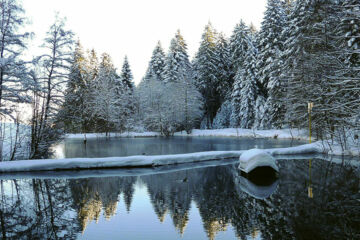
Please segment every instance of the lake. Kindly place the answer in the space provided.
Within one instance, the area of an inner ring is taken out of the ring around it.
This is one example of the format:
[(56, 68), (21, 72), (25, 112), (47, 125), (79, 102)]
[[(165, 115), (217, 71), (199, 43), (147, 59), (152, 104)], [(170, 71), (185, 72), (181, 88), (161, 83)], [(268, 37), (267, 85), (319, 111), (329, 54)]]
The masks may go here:
[[(154, 168), (65, 171), (24, 174), (20, 177), (0, 175), (1, 182), (0, 235), (3, 239), (251, 239), (360, 239), (360, 198), (359, 171), (346, 164), (337, 164), (307, 155), (285, 160), (278, 160), (280, 170), (278, 178), (264, 179), (249, 179), (242, 176), (237, 169), (237, 159), (178, 165)], [(256, 147), (262, 148), (281, 147), (300, 144), (303, 142), (271, 139), (248, 139), (208, 137), (188, 138), (177, 137), (173, 138), (99, 139), (89, 140), (85, 148), (80, 140), (67, 140), (56, 148), (57, 157), (91, 157), (122, 156), (138, 154), (168, 154), (214, 150), (238, 150)]]
[(307, 143), (307, 142), (298, 140), (274, 139), (234, 138), (236, 137), (171, 137), (167, 138), (163, 137), (158, 137), (154, 138), (113, 138), (107, 139), (103, 138), (93, 139), (88, 139), (85, 146), (82, 139), (68, 139), (54, 147), (55, 152), (53, 158), (66, 158), (89, 157), (93, 158), (98, 157), (128, 156), (137, 155), (153, 155), (176, 154), (197, 152), (210, 151), (244, 150), (255, 148), (270, 148), (289, 147)]

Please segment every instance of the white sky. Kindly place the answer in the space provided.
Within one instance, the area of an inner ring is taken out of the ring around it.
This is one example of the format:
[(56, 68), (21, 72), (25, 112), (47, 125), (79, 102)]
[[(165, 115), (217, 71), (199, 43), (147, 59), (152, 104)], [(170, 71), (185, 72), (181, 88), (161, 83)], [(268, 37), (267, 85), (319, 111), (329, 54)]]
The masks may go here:
[(210, 21), (218, 32), (223, 32), (229, 38), (236, 23), (243, 19), (247, 24), (254, 23), (258, 30), (265, 10), (266, 0), (146, 0), (23, 0), (23, 6), (31, 23), (28, 29), (36, 34), (33, 45), (39, 45), (49, 27), (53, 22), (56, 11), (62, 17), (66, 17), (68, 29), (72, 30), (80, 40), (85, 49), (95, 48), (99, 56), (104, 52), (108, 52), (112, 57), (115, 65), (120, 71), (125, 54), (128, 56), (135, 82), (138, 83), (144, 75), (153, 50), (159, 39), (167, 52), (170, 41), (179, 28), (187, 43), (189, 56), (193, 57), (198, 48), (205, 25)]

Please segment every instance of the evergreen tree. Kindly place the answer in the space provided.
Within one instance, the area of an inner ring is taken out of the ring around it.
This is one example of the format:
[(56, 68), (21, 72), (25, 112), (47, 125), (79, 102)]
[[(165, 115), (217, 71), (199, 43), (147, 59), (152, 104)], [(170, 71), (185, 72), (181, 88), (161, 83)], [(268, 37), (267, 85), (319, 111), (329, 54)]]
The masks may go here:
[[(133, 123), (132, 118), (135, 111), (135, 105), (134, 90), (133, 77), (128, 60), (127, 56), (125, 56), (119, 81), (120, 80), (123, 84), (119, 84), (117, 92), (118, 96), (122, 99), (121, 104), (122, 113), (121, 116), (122, 120), (121, 129), (130, 128), (129, 124)], [(122, 89), (119, 88), (121, 87)]]
[(276, 0), (268, 0), (267, 6), (262, 24), (261, 29), (258, 36), (258, 47), (259, 51), (257, 67), (259, 70), (259, 80), (261, 84), (262, 90), (264, 93), (265, 97), (267, 97), (267, 87), (270, 77), (272, 70), (277, 69), (277, 68), (272, 66), (273, 60), (277, 57), (279, 53), (283, 48), (283, 44), (280, 40), (282, 31), (284, 28), (285, 18), (285, 14), (281, 5), (280, 1)]
[(257, 65), (258, 71), (259, 88), (260, 92), (258, 92), (264, 96), (266, 106), (263, 106), (264, 111), (264, 116), (260, 116), (260, 118), (256, 119), (256, 124), (263, 128), (270, 128), (275, 120), (282, 118), (281, 113), (282, 106), (275, 103), (275, 93), (280, 86), (280, 75), (281, 63), (278, 59), (283, 48), (283, 45), (281, 33), (285, 25), (285, 13), (281, 1), (275, 0), (268, 0), (267, 7), (260, 31), (258, 37), (258, 44), (259, 52)]
[(217, 79), (219, 79), (218, 91), (219, 91), (221, 99), (221, 103), (222, 102), (226, 99), (230, 99), (232, 90), (233, 80), (231, 76), (232, 72), (231, 67), (230, 46), (228, 41), (222, 33), (220, 33), (217, 38), (215, 53), (216, 57), (215, 56), (216, 61), (217, 71)]
[(191, 67), (188, 56), (187, 51), (187, 45), (179, 29), (175, 35), (175, 37), (171, 41), (170, 46), (165, 62), (166, 63), (165, 70), (165, 82), (178, 82), (186, 77), (191, 71)]
[(334, 124), (332, 114), (329, 107), (333, 104), (334, 98), (326, 96), (333, 91), (331, 87), (339, 67), (337, 58), (335, 53), (336, 49), (331, 31), (334, 27), (334, 22), (332, 18), (336, 12), (334, 7), (338, 4), (330, 0), (326, 1), (297, 1), (295, 5), (289, 20), (290, 24), (290, 35), (285, 43), (284, 62), (282, 70), (286, 94), (283, 98), (283, 103), (286, 104), (286, 118), (290, 125), (302, 127), (306, 126), (307, 122), (307, 102), (314, 102), (316, 107), (313, 109), (312, 116), (313, 127), (320, 138), (323, 130), (333, 128)]
[(131, 71), (127, 56), (125, 56), (123, 64), (122, 69), (120, 76), (125, 88), (126, 87), (132, 91), (134, 87), (132, 80), (133, 80), (133, 76)]
[(159, 80), (160, 81), (164, 81), (165, 75), (165, 54), (160, 42), (160, 40), (153, 51), (151, 59), (149, 63), (149, 64), (145, 78), (145, 80), (147, 80), (153, 77), (153, 76)]
[(118, 96), (119, 87), (117, 83), (123, 84), (119, 77), (116, 73), (112, 60), (109, 54), (103, 53), (101, 57), (101, 60), (98, 74), (95, 80), (92, 89), (92, 97), (88, 103), (91, 107), (92, 117), (96, 120), (97, 130), (101, 132), (105, 132), (107, 135), (111, 130), (116, 130), (118, 126), (122, 124), (122, 98)]
[(220, 60), (217, 58), (216, 51), (217, 35), (214, 29), (210, 23), (205, 26), (205, 28), (199, 49), (195, 57), (193, 67), (194, 65), (194, 71), (196, 84), (202, 95), (204, 100), (204, 106), (205, 114), (204, 119), (206, 123), (206, 128), (211, 128), (213, 120), (215, 117), (217, 112), (221, 105), (221, 98), (219, 90), (220, 86), (220, 81), (218, 78), (218, 68), (217, 64)]
[(86, 100), (88, 87), (87, 81), (88, 83), (88, 68), (87, 59), (85, 58), (83, 48), (79, 40), (76, 45), (70, 69), (69, 79), (67, 83), (67, 87), (65, 93), (65, 99), (62, 116), (64, 120), (66, 132), (84, 132), (86, 127), (83, 123), (87, 117), (84, 110), (86, 104)]
[(256, 60), (257, 55), (256, 49), (250, 42), (248, 45), (248, 49), (244, 64), (244, 68), (243, 71), (240, 71), (240, 80), (239, 78), (240, 86), (240, 103), (239, 112), (238, 117), (239, 115), (240, 128), (249, 128), (253, 127), (254, 122), (255, 118), (255, 106), (256, 100), (258, 93), (257, 82), (256, 75), (257, 77)]
[(278, 6), (280, 10), (280, 17), (279, 24), (282, 23), (280, 27), (282, 29), (276, 41), (278, 44), (276, 47), (274, 56), (271, 63), (267, 65), (268, 71), (268, 81), (266, 91), (268, 96), (264, 107), (264, 115), (259, 123), (262, 128), (266, 128), (281, 127), (284, 119), (286, 110), (286, 106), (280, 101), (281, 97), (285, 95), (285, 88), (282, 84), (281, 77), (281, 71), (284, 59), (282, 59), (282, 54), (284, 50), (284, 42), (289, 38), (288, 24), (289, 24), (287, 16), (291, 13), (291, 2), (281, 2)]
[(89, 73), (88, 74), (92, 82), (97, 77), (99, 70), (99, 62), (96, 51), (93, 48), (92, 50), (87, 52), (88, 64), (88, 69)]
[(247, 26), (241, 21), (240, 24), (237, 24), (231, 39), (231, 45), (233, 62), (232, 62), (234, 71), (236, 67), (236, 74), (234, 79), (233, 89), (231, 95), (231, 100), (232, 110), (230, 120), (230, 125), (234, 127), (239, 127), (241, 124), (241, 118), (240, 111), (241, 113), (242, 96), (242, 92), (243, 80), (250, 80), (242, 77), (247, 75), (247, 68), (254, 62), (245, 62), (252, 59), (246, 55), (252, 55), (254, 51), (254, 41)]
[(236, 24), (236, 25), (230, 38), (230, 53), (231, 63), (232, 77), (234, 82), (235, 76), (236, 75), (238, 70), (243, 68), (243, 64), (245, 60), (246, 55), (248, 48), (248, 36), (250, 32), (250, 30), (242, 20), (240, 20), (240, 23)]

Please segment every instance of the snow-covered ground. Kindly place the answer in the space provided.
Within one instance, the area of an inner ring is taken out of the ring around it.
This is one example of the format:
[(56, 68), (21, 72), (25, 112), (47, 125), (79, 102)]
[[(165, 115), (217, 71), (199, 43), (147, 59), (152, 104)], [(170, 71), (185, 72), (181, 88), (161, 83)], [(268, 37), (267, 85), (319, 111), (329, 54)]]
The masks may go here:
[(264, 138), (268, 138), (291, 139), (297, 139), (308, 140), (308, 135), (307, 131), (303, 130), (293, 129), (289, 129), (267, 130), (254, 130), (250, 129), (232, 128), (228, 128), (224, 129), (209, 129), (205, 130), (193, 129), (192, 133), (188, 134), (184, 131), (175, 133), (175, 136), (213, 136), (236, 137), (245, 137)]
[[(160, 133), (154, 132), (126, 132), (122, 133), (109, 133), (109, 135), (108, 137), (154, 137), (160, 136)], [(105, 138), (107, 137), (106, 135), (105, 133), (87, 133), (86, 136), (87, 139), (96, 138)], [(83, 139), (85, 138), (84, 134), (80, 133), (76, 133), (78, 134), (66, 134), (65, 138), (70, 139)]]
[[(192, 130), (192, 133), (188, 134), (184, 131), (175, 133), (174, 136), (194, 136), (198, 137), (203, 136), (211, 136), (234, 137), (244, 137), (267, 138), (292, 139), (300, 139), (307, 140), (308, 138), (307, 132), (305, 130), (291, 129), (269, 130), (257, 130), (234, 128), (227, 128), (225, 129), (218, 129), (202, 130), (196, 129)], [(160, 136), (160, 133), (156, 132), (125, 132), (123, 133), (110, 133), (109, 137), (153, 137)], [(103, 138), (107, 136), (103, 133), (87, 133), (86, 136), (88, 138)], [(75, 138), (84, 139), (84, 134), (67, 134), (65, 138)]]

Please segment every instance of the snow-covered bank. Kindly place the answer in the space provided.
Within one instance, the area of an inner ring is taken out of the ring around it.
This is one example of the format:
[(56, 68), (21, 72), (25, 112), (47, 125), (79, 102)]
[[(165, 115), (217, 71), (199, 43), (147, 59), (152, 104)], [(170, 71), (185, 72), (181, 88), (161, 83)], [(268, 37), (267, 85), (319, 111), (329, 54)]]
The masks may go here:
[[(87, 133), (86, 136), (87, 139), (97, 138), (116, 137), (155, 137), (160, 136), (160, 133), (156, 132), (125, 132), (123, 133), (109, 133), (109, 137), (108, 135), (107, 137), (105, 133)], [(80, 133), (75, 133), (77, 134), (66, 134), (65, 137), (67, 139), (83, 139), (85, 138), (84, 134)]]
[(289, 129), (267, 130), (255, 130), (251, 129), (231, 128), (224, 129), (212, 129), (204, 130), (194, 129), (189, 135), (184, 131), (175, 133), (175, 136), (212, 136), (235, 137), (244, 137), (265, 138), (269, 138), (290, 139), (299, 139), (306, 140), (308, 139), (308, 135), (307, 131), (303, 130), (295, 129)]
[[(216, 129), (204, 130), (194, 129), (189, 135), (184, 131), (175, 133), (174, 136), (192, 136), (196, 137), (205, 136), (210, 136), (233, 137), (244, 137), (267, 138), (292, 139), (298, 139), (307, 140), (308, 138), (306, 130), (290, 129), (268, 130), (257, 130), (234, 128), (227, 128), (225, 129)], [(125, 132), (123, 133), (110, 133), (108, 137), (156, 137), (161, 135), (157, 132)], [(104, 138), (106, 137), (105, 133), (87, 133), (86, 136), (88, 138)], [(65, 138), (72, 139), (84, 139), (84, 134), (78, 133), (80, 134), (66, 134)]]
[[(15, 172), (38, 171), (60, 170), (79, 169), (109, 168), (132, 167), (149, 167), (166, 165), (198, 162), (222, 159), (237, 158), (245, 151), (212, 151), (206, 152), (170, 155), (166, 155), (144, 156), (146, 155), (123, 157), (95, 158), (82, 158), (64, 159), (28, 160), (5, 162), (0, 162), (0, 172)], [(280, 154), (284, 155), (289, 154), (320, 153), (321, 149), (313, 146), (319, 146), (315, 144), (309, 144), (295, 147), (274, 149), (267, 149), (266, 151), (274, 155)]]

